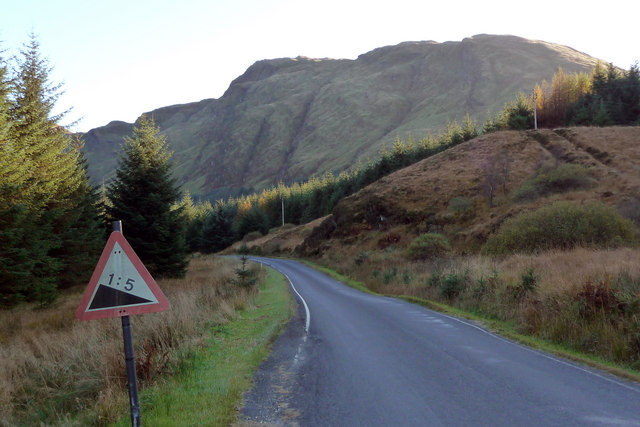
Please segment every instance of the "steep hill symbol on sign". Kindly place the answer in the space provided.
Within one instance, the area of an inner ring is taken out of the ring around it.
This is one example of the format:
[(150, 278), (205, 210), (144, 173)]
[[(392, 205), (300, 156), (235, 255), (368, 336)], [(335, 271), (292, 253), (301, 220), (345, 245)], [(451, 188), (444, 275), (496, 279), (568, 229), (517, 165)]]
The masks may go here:
[(82, 301), (76, 313), (76, 317), (81, 320), (86, 320), (109, 317), (118, 317), (127, 315), (163, 311), (168, 308), (168, 301), (129, 244), (120, 232), (114, 231), (109, 238), (83, 297)]

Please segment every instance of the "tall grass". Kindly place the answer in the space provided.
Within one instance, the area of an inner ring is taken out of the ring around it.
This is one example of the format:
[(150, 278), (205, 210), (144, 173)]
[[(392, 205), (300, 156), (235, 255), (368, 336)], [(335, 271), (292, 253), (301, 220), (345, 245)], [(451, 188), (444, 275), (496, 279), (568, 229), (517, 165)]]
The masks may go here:
[[(126, 391), (126, 376), (120, 319), (106, 319), (83, 322), (75, 320), (75, 311), (80, 302), (81, 290), (63, 296), (55, 306), (41, 309), (31, 306), (23, 306), (0, 312), (0, 425), (106, 424), (118, 418), (128, 410)], [(169, 299), (171, 306), (167, 312), (135, 316), (131, 320), (136, 356), (137, 372), (141, 387), (151, 384), (159, 375), (172, 373), (179, 369), (193, 349), (204, 344), (205, 327), (214, 324), (223, 324), (235, 315), (237, 309), (247, 306), (250, 291), (229, 284), (238, 262), (210, 257), (197, 257), (192, 260), (188, 274), (184, 279), (160, 280), (159, 285)]]

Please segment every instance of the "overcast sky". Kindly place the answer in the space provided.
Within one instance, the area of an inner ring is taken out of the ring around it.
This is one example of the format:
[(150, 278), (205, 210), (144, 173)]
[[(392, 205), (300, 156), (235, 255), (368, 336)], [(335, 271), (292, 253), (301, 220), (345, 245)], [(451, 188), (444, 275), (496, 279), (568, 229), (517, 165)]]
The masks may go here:
[(640, 58), (638, 20), (640, 5), (636, 0), (610, 0), (603, 3), (538, 0), (532, 2), (459, 0), (435, 2), (422, 0), (325, 0), (316, 2), (287, 0), (120, 0), (98, 1), (76, 0), (18, 0), (3, 4), (0, 25), (0, 41), (5, 57), (17, 54), (33, 30), (38, 38), (42, 53), (54, 68), (52, 81), (64, 84), (65, 93), (57, 104), (60, 109), (73, 108), (66, 121), (83, 118), (72, 130), (85, 131), (117, 119), (132, 122), (143, 112), (170, 105), (220, 97), (232, 81), (257, 60), (283, 57), (352, 58), (378, 47), (416, 40), (455, 41), (477, 34), (508, 34), (566, 45), (626, 69)]

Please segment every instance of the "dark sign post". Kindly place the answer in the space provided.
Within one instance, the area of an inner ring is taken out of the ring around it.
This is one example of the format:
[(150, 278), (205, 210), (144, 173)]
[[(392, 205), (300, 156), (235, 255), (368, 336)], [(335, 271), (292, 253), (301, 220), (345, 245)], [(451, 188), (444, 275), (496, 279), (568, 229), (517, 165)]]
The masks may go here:
[[(141, 416), (138, 396), (137, 379), (135, 367), (135, 361), (129, 314), (121, 317), (124, 344), (127, 378), (130, 404), (131, 422), (133, 427), (139, 427), (141, 424)], [(122, 225), (121, 221), (113, 221), (113, 230), (122, 233)]]
[(113, 231), (104, 249), (77, 310), (76, 317), (81, 320), (88, 320), (113, 317), (121, 317), (131, 413), (131, 422), (133, 427), (139, 427), (141, 423), (141, 416), (139, 403), (132, 336), (129, 315), (158, 312), (168, 309), (169, 304), (167, 299), (122, 234), (122, 228), (121, 221), (114, 221), (113, 226)]

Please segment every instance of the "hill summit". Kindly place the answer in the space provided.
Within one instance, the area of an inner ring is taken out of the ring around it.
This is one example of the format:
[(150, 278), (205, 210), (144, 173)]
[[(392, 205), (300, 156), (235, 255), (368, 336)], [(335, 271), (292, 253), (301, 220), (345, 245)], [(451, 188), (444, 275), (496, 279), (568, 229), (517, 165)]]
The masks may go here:
[[(361, 55), (355, 60), (316, 59), (304, 57), (259, 60), (232, 82), (221, 98), (161, 108), (148, 113), (167, 137), (173, 151), (178, 182), (193, 193), (213, 198), (224, 197), (242, 190), (260, 189), (281, 182), (291, 182), (329, 171), (336, 172), (376, 157), (382, 147), (410, 134), (420, 137), (443, 128), (449, 120), (461, 121), (466, 114), (482, 122), (489, 111), (496, 113), (520, 91), (528, 91), (543, 79), (550, 80), (560, 66), (566, 72), (590, 71), (596, 63), (596, 59), (568, 47), (511, 36), (477, 35), (458, 42), (437, 43), (432, 41), (409, 42), (379, 48)], [(84, 134), (85, 148), (90, 167), (89, 172), (94, 182), (107, 181), (113, 176), (122, 139), (131, 133), (133, 124), (113, 122)]]

